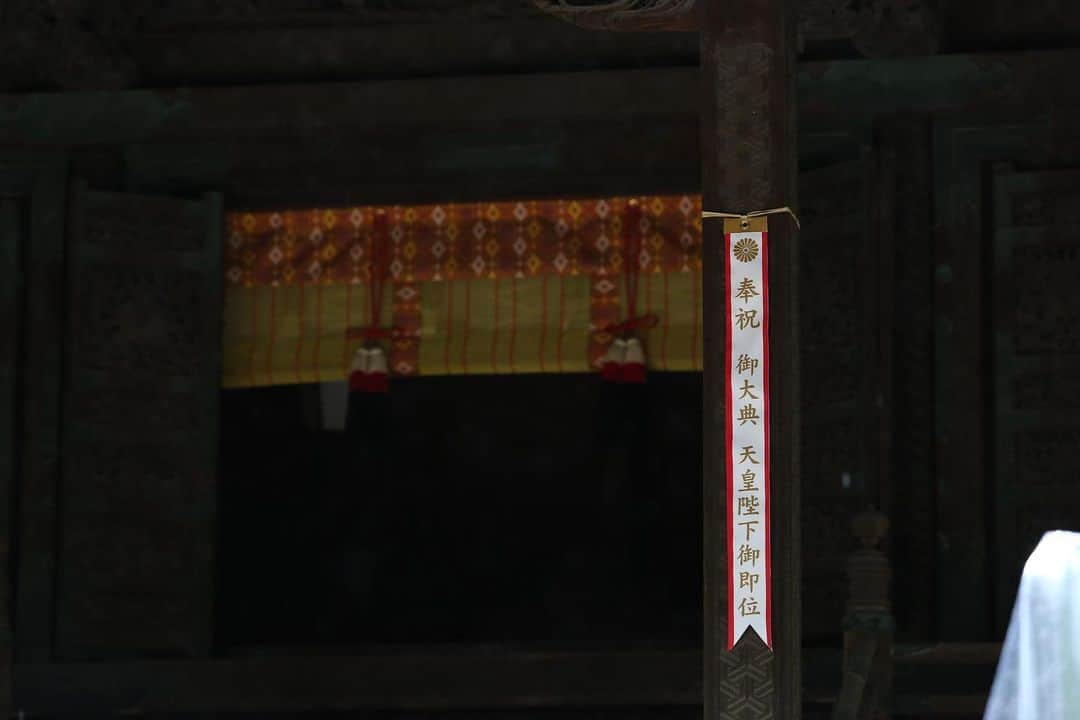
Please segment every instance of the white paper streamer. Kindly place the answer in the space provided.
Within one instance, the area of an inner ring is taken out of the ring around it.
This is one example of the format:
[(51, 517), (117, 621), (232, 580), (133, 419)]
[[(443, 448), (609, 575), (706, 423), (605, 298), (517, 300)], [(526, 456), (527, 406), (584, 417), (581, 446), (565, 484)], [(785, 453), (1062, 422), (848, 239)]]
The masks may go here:
[(768, 265), (766, 232), (739, 232), (725, 235), (726, 262), (725, 267), (728, 312), (725, 349), (728, 460), (727, 475), (728, 521), (727, 553), (729, 582), (728, 605), (729, 620), (728, 647), (732, 648), (748, 630), (753, 630), (768, 647), (772, 647), (771, 624), (771, 555), (769, 506)]

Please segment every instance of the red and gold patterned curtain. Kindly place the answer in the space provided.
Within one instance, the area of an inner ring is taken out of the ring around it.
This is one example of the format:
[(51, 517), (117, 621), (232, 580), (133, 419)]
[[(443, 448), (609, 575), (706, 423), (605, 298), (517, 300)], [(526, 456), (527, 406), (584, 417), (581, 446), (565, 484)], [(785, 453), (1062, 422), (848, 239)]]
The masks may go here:
[(471, 374), (591, 372), (612, 338), (604, 329), (623, 319), (625, 304), (624, 262), (637, 262), (639, 270), (637, 309), (657, 316), (659, 322), (643, 336), (653, 370), (701, 370), (701, 236), (699, 196), (640, 196), (640, 251), (637, 258), (624, 257), (628, 197), (407, 206), (369, 207), (231, 213), (227, 216), (224, 386), (245, 387), (339, 380), (346, 376), (352, 353), (361, 340), (348, 338), (347, 329), (367, 324), (370, 310), (371, 242), (376, 213), (382, 211), (389, 252), (389, 275), (383, 302), (395, 335), (389, 343), (391, 371), (398, 376)]

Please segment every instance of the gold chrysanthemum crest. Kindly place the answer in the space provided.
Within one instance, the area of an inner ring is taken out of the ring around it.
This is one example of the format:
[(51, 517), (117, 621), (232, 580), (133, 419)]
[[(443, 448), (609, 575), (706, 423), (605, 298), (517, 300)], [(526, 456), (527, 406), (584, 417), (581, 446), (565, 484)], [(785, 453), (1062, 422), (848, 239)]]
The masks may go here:
[(744, 263), (753, 261), (758, 256), (759, 248), (757, 242), (750, 238), (742, 238), (735, 243), (733, 249), (733, 254), (736, 259)]

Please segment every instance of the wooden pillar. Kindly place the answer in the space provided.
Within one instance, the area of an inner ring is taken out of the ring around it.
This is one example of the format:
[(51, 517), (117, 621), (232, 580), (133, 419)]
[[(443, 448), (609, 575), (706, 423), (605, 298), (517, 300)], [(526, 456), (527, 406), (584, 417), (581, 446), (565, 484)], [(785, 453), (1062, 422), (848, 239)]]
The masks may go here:
[[(705, 354), (704, 401), (705, 623), (704, 720), (789, 720), (800, 717), (799, 418), (796, 261), (796, 236), (790, 219), (776, 215), (769, 221), (770, 348), (773, 588), (773, 653), (755, 638), (747, 637), (730, 653), (726, 651), (725, 428), (723, 349), (725, 326), (721, 222), (704, 223), (704, 338)], [(791, 3), (786, 0), (699, 0), (698, 15), (702, 77), (702, 148), (703, 208), (715, 211), (742, 212), (788, 205), (795, 208), (796, 139), (794, 96), (795, 55)]]
[(12, 577), (9, 552), (12, 526), (12, 500), (14, 493), (14, 482), (19, 470), (18, 458), (20, 450), (16, 445), (19, 407), (17, 385), (19, 378), (18, 352), (22, 348), (19, 333), (21, 307), (20, 252), (23, 248), (19, 204), (16, 199), (0, 197), (0, 302), (0, 344), (3, 348), (0, 352), (0, 717), (11, 717), (11, 667), (13, 654), (11, 624), (11, 593)]

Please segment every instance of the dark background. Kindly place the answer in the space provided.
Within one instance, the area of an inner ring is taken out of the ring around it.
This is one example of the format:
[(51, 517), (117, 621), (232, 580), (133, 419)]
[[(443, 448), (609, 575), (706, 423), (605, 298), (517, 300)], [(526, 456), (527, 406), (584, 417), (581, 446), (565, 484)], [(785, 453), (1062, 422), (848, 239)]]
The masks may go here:
[(223, 397), (220, 638), (227, 644), (492, 645), (546, 649), (683, 648), (695, 645), (701, 632), (701, 400), (699, 374), (653, 374), (644, 388), (608, 386), (592, 375), (396, 379), (390, 397), (356, 396), (348, 431), (335, 433), (305, 420), (304, 387), (226, 391)]
[[(6, 478), (10, 634), (0, 633), (15, 704), (31, 712), (202, 712), (395, 708), (509, 717), (551, 713), (627, 717), (693, 716), (700, 704), (700, 379), (659, 375), (609, 424), (613, 401), (595, 377), (427, 379), (396, 383), (380, 427), (352, 438), (319, 431), (303, 389), (220, 392), (221, 211), (225, 210), (701, 191), (699, 42), (693, 34), (588, 32), (544, 15), (527, 2), (277, 0), (68, 2), (0, 1), (0, 263), (0, 477)], [(1061, 0), (806, 0), (795, 4), (801, 49), (797, 81), (800, 220), (801, 530), (804, 672), (807, 707), (827, 707), (837, 688), (851, 516), (871, 503), (888, 515), (899, 708), (913, 718), (984, 698), (1024, 558), (1045, 529), (1080, 527), (1080, 366), (1076, 328), (1080, 326), (1080, 85), (1080, 6)]]

